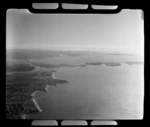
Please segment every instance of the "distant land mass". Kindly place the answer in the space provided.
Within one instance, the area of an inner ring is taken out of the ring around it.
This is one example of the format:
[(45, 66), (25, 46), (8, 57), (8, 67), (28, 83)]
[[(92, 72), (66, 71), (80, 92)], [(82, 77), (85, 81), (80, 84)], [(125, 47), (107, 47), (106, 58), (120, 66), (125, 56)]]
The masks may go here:
[(101, 64), (108, 66), (121, 66), (122, 64), (122, 63), (130, 65), (134, 65), (133, 64), (135, 65), (136, 64), (144, 64), (141, 62), (121, 62), (123, 63), (115, 62), (87, 62), (83, 64), (78, 65), (64, 64), (66, 63), (62, 64), (49, 64), (38, 62), (32, 62), (33, 65), (44, 68), (52, 68), (67, 67), (83, 67), (91, 65), (96, 66), (103, 65)]
[(133, 56), (135, 54), (131, 54), (129, 53), (130, 54), (125, 53), (127, 54), (123, 53), (105, 53), (108, 55), (129, 55)]
[(97, 51), (85, 51), (87, 50), (83, 51), (60, 51), (46, 50), (26, 49), (20, 49), (12, 50), (14, 49), (10, 49), (8, 50), (7, 51), (7, 58), (10, 57), (16, 59), (34, 59), (39, 58), (43, 59), (41, 58), (54, 57), (58, 57), (62, 55), (71, 56), (76, 56), (74, 57), (78, 56), (92, 54), (97, 54), (102, 55), (100, 54), (105, 55), (103, 54), (108, 55), (133, 55), (135, 54), (125, 53), (112, 53)]

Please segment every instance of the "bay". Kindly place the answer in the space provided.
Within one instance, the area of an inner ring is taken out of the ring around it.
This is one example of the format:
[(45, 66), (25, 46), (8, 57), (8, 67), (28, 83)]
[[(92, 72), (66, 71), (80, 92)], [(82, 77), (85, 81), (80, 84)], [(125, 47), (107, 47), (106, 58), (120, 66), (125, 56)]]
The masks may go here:
[[(43, 112), (30, 114), (28, 119), (141, 119), (143, 115), (143, 108), (144, 86), (144, 69), (143, 65), (136, 64), (132, 65), (123, 64), (120, 66), (109, 66), (104, 64), (97, 66), (91, 65), (83, 67), (67, 67), (55, 68), (56, 72), (54, 74), (56, 78), (66, 80), (70, 83), (64, 84), (57, 84), (57, 86), (52, 86), (48, 87), (48, 92), (38, 92), (35, 97), (37, 101)], [(92, 56), (76, 57), (71, 57), (75, 61), (71, 62), (70, 57), (64, 58), (69, 60), (65, 63), (70, 63), (79, 64), (90, 61), (98, 61), (97, 56), (93, 57)], [(132, 61), (135, 60), (130, 58), (133, 56), (117, 56), (109, 57), (112, 59), (108, 59), (108, 57), (103, 56), (99, 58), (103, 61), (108, 61), (110, 62), (115, 61), (119, 62)], [(45, 60), (44, 62), (53, 64), (56, 63), (62, 64), (65, 60), (61, 57), (54, 58)], [(35, 61), (41, 61), (36, 59)], [(45, 70), (48, 71), (48, 69)]]

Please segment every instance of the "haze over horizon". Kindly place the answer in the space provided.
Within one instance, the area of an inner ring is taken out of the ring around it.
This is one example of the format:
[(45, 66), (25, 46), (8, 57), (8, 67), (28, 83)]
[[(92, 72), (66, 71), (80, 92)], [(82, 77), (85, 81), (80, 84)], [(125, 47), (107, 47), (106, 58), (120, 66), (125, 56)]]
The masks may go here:
[(48, 50), (71, 51), (97, 51), (112, 52), (131, 53), (144, 54), (144, 33), (143, 26), (142, 11), (138, 10), (123, 10), (117, 14), (106, 14), (108, 15), (100, 14), (79, 14), (81, 15), (75, 14), (50, 14), (52, 15), (44, 14), (34, 14), (30, 13), (27, 9), (8, 9), (7, 12), (6, 36), (6, 49), (35, 49)]

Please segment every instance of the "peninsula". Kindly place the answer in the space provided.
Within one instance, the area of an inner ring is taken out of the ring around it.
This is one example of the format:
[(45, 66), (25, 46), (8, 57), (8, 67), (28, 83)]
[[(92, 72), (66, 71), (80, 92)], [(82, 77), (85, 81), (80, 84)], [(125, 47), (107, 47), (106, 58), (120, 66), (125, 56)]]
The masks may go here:
[[(12, 70), (17, 70), (14, 72), (13, 73), (11, 68), (10, 71), (11, 72), (6, 72), (6, 118), (9, 119), (25, 119), (28, 113), (29, 114), (35, 112), (40, 112), (43, 110), (37, 105), (36, 101), (32, 95), (35, 91), (46, 91), (46, 89), (47, 85), (51, 85), (62, 84), (68, 83), (68, 81), (59, 79), (53, 79), (52, 74), (54, 71), (49, 72), (37, 70), (33, 70), (33, 67), (28, 67), (27, 66), (27, 63), (24, 67), (25, 67), (29, 70), (28, 71), (24, 69), (24, 72), (23, 69), (19, 70), (20, 69), (16, 68)], [(24, 65), (21, 65), (22, 68), (23, 66)], [(20, 67), (20, 65), (18, 66)]]

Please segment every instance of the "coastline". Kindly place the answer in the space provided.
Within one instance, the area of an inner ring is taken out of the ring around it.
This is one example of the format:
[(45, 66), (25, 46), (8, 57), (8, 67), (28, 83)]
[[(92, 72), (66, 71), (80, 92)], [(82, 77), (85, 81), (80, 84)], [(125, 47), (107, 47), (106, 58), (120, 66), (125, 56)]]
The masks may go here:
[(48, 91), (49, 85), (46, 85), (45, 90), (46, 91)]
[[(28, 114), (30, 114), (34, 112), (42, 112), (42, 110), (38, 104), (38, 103), (34, 97), (35, 96), (37, 92), (44, 91), (48, 91), (48, 90), (51, 85), (56, 86), (56, 84), (63, 84), (68, 83), (68, 81), (59, 79), (59, 77), (56, 77), (54, 72), (57, 72), (54, 70), (48, 71), (44, 71), (47, 69), (38, 69), (42, 67), (36, 67), (36, 65), (34, 66), (34, 63), (31, 63), (30, 66), (32, 66), (36, 69), (29, 71), (24, 71), (10, 72), (6, 72), (7, 81), (6, 86), (6, 91), (8, 91), (6, 97), (7, 100), (6, 105), (7, 106), (6, 108), (7, 118), (11, 119), (15, 118), (16, 119), (26, 119)], [(112, 66), (131, 65), (140, 65), (144, 63), (140, 62), (115, 62), (109, 62), (111, 63), (103, 62), (86, 62), (88, 63), (73, 66), (64, 64), (60, 66), (71, 67), (76, 67), (74, 66), (80, 67), (84, 67), (90, 65), (96, 66), (101, 65)], [(33, 62), (30, 58), (29, 62)], [(19, 84), (19, 88), (18, 86)]]
[(35, 106), (39, 112), (42, 112), (42, 110), (39, 106), (37, 102), (33, 97), (32, 100)]
[[(35, 94), (41, 91), (35, 91), (31, 94), (32, 100), (31, 98), (33, 105), (34, 103), (34, 105), (38, 112), (42, 112), (43, 111), (38, 104), (38, 103), (34, 97), (35, 96), (37, 95)], [(55, 80), (53, 81), (57, 80), (57, 79), (54, 74), (54, 72), (55, 72), (57, 71), (52, 71), (51, 74), (52, 80)], [(30, 112), (26, 114), (24, 114), (20, 117), (22, 117), (22, 119), (26, 119), (28, 115), (29, 113), (30, 115)], [(50, 85), (46, 85), (45, 88), (45, 92), (49, 90), (48, 89)], [(55, 82), (55, 85), (60, 83)], [(58, 80), (59, 82), (59, 79)]]
[[(41, 91), (36, 91), (31, 94), (32, 100), (35, 107), (38, 111), (38, 112), (42, 112), (43, 111), (38, 104), (38, 103), (34, 97), (36, 94), (36, 93), (42, 91), (40, 90)], [(123, 64), (128, 64), (125, 62), (121, 63), (88, 63), (85, 65), (89, 65), (87, 64), (92, 65), (99, 65), (103, 64), (107, 66), (121, 66)], [(55, 81), (56, 81), (54, 85), (59, 84), (58, 82), (57, 84), (57, 80), (59, 82), (60, 79), (57, 79), (54, 73), (55, 72), (57, 71), (52, 71), (50, 76), (54, 82)], [(44, 92), (48, 91), (48, 89), (50, 85), (46, 85), (44, 89), (46, 91)], [(26, 119), (27, 114), (25, 114), (23, 118)]]
[(54, 72), (53, 70), (51, 76), (53, 80), (57, 79), (55, 75), (54, 76)]
[[(32, 103), (34, 105), (34, 107), (32, 107), (35, 110), (35, 112), (42, 112), (42, 109), (39, 106), (38, 104), (34, 97), (32, 97), (32, 99), (30, 100), (30, 102), (28, 102), (29, 100), (28, 100), (26, 105), (30, 105), (29, 103)], [(27, 113), (25, 113), (21, 115), (21, 119), (26, 119), (28, 117), (28, 115), (32, 113), (32, 111), (30, 111), (30, 109), (29, 110), (27, 110)], [(26, 108), (26, 106), (23, 106), (24, 108)], [(34, 92), (34, 95), (37, 91), (36, 92)], [(39, 91), (38, 91), (39, 92)]]
[(31, 96), (32, 97), (34, 97), (37, 92), (38, 92), (40, 91), (36, 91), (32, 93)]

